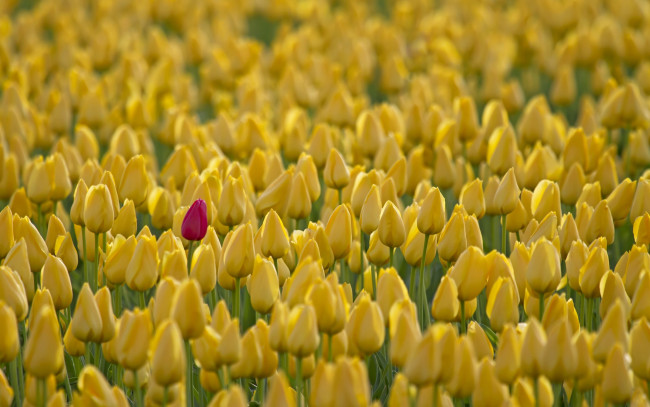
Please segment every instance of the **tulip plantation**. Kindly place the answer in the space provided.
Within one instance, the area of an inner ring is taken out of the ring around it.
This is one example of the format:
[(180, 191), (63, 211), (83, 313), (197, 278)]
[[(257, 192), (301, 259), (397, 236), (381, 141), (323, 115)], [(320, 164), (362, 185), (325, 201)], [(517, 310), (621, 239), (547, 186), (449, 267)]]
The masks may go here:
[(307, 407), (372, 406), (453, 407), (650, 406), (650, 2), (643, 0), (140, 0), (0, 0), (0, 407), (288, 406)]

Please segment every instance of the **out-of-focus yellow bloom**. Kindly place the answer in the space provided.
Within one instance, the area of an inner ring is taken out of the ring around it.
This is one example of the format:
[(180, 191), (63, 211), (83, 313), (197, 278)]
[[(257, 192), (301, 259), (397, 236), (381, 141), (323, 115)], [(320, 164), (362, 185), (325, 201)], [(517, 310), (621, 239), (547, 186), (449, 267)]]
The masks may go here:
[(202, 333), (205, 327), (206, 323), (205, 315), (203, 309), (203, 303), (200, 285), (196, 280), (190, 278), (183, 281), (176, 291), (172, 302), (171, 311), (171, 317), (177, 324), (184, 339), (193, 339), (199, 337)]
[(498, 379), (502, 382), (509, 385), (513, 384), (519, 374), (520, 368), (520, 362), (521, 342), (512, 324), (506, 324), (501, 333), (495, 360), (495, 368)]
[(438, 248), (437, 246), (439, 257), (447, 262), (455, 262), (467, 247), (467, 240), (465, 232), (465, 224), (463, 214), (459, 212), (454, 212), (449, 220), (445, 225), (440, 234), (438, 240)]
[(530, 319), (524, 332), (521, 348), (521, 355), (527, 355), (527, 357), (521, 359), (521, 369), (524, 374), (535, 378), (541, 375), (543, 372), (542, 368), (543, 364), (543, 350), (546, 346), (547, 338), (545, 333), (540, 323), (535, 319)]
[(305, 357), (310, 355), (317, 349), (319, 342), (318, 329), (315, 310), (312, 306), (306, 305), (298, 305), (291, 310), (286, 324), (287, 350), (293, 355), (300, 357)]
[(346, 257), (350, 250), (352, 235), (352, 221), (350, 212), (347, 207), (343, 205), (339, 205), (330, 216), (325, 230), (335, 259), (340, 259)]
[(551, 381), (555, 383), (559, 383), (574, 377), (577, 363), (577, 355), (572, 340), (572, 332), (567, 320), (560, 319), (554, 323), (548, 331), (548, 335), (546, 344), (544, 348), (542, 360), (542, 370), (545, 376)]
[(70, 327), (75, 338), (83, 342), (100, 342), (102, 338), (102, 320), (100, 312), (92, 292), (88, 283), (84, 283), (79, 295), (73, 315)]
[(630, 368), (631, 368), (637, 376), (644, 380), (649, 380), (650, 376), (650, 366), (648, 363), (648, 355), (650, 355), (650, 325), (645, 317), (643, 317), (638, 321), (636, 322), (630, 331), (630, 347), (629, 351), (631, 358)]
[(0, 299), (0, 327), (4, 333), (0, 340), (0, 362), (4, 363), (8, 363), (15, 359), (18, 353), (20, 344), (18, 337), (18, 327), (15, 314), (11, 308)]
[(25, 369), (30, 375), (43, 379), (60, 371), (63, 366), (63, 349), (60, 330), (54, 311), (48, 307), (43, 307), (39, 312), (38, 317), (30, 325), (29, 337), (25, 346), (23, 361)]
[(329, 153), (323, 172), (323, 179), (327, 187), (335, 189), (340, 189), (348, 185), (350, 181), (350, 173), (343, 158), (338, 150), (332, 148)]
[(625, 359), (625, 352), (623, 348), (620, 344), (614, 344), (608, 354), (603, 371), (602, 388), (603, 396), (606, 401), (610, 403), (615, 403), (619, 404), (628, 402), (631, 399), (634, 388), (633, 382), (628, 369), (628, 364)]
[(248, 276), (253, 270), (254, 264), (253, 230), (251, 224), (249, 223), (245, 225), (241, 225), (231, 233), (229, 233), (230, 237), (228, 243), (224, 242), (222, 254), (225, 271), (234, 278), (240, 278)]
[(496, 375), (494, 365), (492, 361), (486, 358), (486, 359), (481, 360), (477, 368), (476, 379), (476, 384), (472, 396), (472, 400), (475, 406), (490, 406), (501, 405), (507, 400), (507, 390), (505, 386), (500, 383)]
[(28, 309), (29, 310), (26, 292), (20, 277), (18, 273), (6, 266), (0, 266), (0, 300), (4, 301), (14, 312), (18, 321), (22, 321), (27, 317)]
[(399, 247), (403, 244), (406, 238), (406, 233), (403, 221), (398, 209), (392, 202), (389, 201), (384, 204), (379, 221), (377, 232), (378, 232), (379, 238), (383, 244), (391, 248)]
[(607, 358), (612, 347), (616, 344), (620, 344), (625, 352), (628, 347), (628, 343), (627, 320), (624, 308), (620, 301), (616, 301), (606, 316), (592, 344), (592, 353), (594, 360), (603, 363)]
[(119, 184), (118, 190), (120, 199), (122, 201), (129, 199), (133, 201), (135, 206), (139, 206), (144, 203), (148, 196), (149, 184), (149, 179), (147, 174), (145, 161), (143, 155), (136, 155), (129, 159)]
[(449, 277), (454, 280), (458, 289), (458, 298), (463, 301), (468, 301), (476, 298), (486, 285), (487, 281), (487, 267), (485, 261), (485, 257), (480, 249), (470, 245), (459, 257), (453, 268), (449, 272)]
[(518, 294), (513, 280), (509, 278), (498, 277), (491, 289), (488, 297), (488, 301), (486, 309), (486, 313), (490, 319), (490, 325), (496, 332), (500, 332), (509, 323), (513, 324), (519, 322), (518, 299)]
[(468, 214), (475, 215), (479, 220), (485, 213), (485, 202), (483, 194), (482, 181), (479, 179), (475, 179), (469, 183), (464, 185), (461, 191), (459, 203), (464, 206), (468, 213)]
[(279, 286), (278, 275), (272, 263), (268, 260), (263, 258), (258, 255), (255, 260), (253, 271), (246, 285), (250, 295), (253, 308), (258, 312), (265, 314), (269, 313), (279, 296)]
[(514, 132), (511, 126), (507, 125), (496, 128), (489, 136), (487, 154), (487, 162), (490, 170), (499, 175), (505, 174), (511, 168), (515, 166), (517, 147), (517, 143)]
[(41, 271), (41, 287), (49, 290), (53, 300), (56, 310), (61, 310), (66, 308), (72, 303), (73, 297), (72, 285), (69, 276), (68, 271), (62, 261), (58, 258), (49, 254)]
[(132, 200), (126, 199), (119, 211), (118, 216), (114, 220), (111, 229), (111, 233), (115, 236), (120, 235), (127, 237), (135, 235), (137, 228), (137, 221), (136, 217), (135, 206)]
[(476, 362), (472, 343), (465, 335), (459, 339), (457, 346), (456, 344), (454, 373), (451, 382), (446, 386), (451, 395), (455, 397), (462, 398), (469, 397), (475, 389), (476, 383)]
[(158, 277), (157, 273), (159, 261), (155, 237), (151, 237), (141, 236), (138, 240), (132, 256), (125, 270), (125, 282), (132, 290), (141, 291), (146, 291), (154, 286)]
[[(192, 257), (192, 265), (190, 273), (190, 277), (199, 283), (202, 295), (206, 295), (215, 288), (217, 278), (216, 261), (212, 246), (208, 244), (201, 244), (195, 251)], [(182, 258), (180, 250), (174, 252), (179, 254), (178, 258)]]
[(359, 219), (360, 228), (364, 233), (369, 234), (373, 233), (378, 227), (382, 209), (382, 204), (378, 186), (373, 184), (370, 188), (363, 202), (363, 204), (360, 210)]
[(371, 301), (368, 295), (364, 295), (358, 302), (356, 306), (352, 309), (346, 328), (350, 344), (362, 354), (365, 355), (371, 354), (379, 350), (384, 341), (385, 333), (385, 324), (383, 315), (379, 306), (376, 302)]
[(126, 310), (122, 315), (116, 337), (115, 350), (119, 364), (128, 370), (136, 371), (146, 364), (149, 345), (153, 330), (150, 316), (148, 310), (141, 310), (136, 308), (134, 311)]
[(532, 251), (531, 257), (526, 270), (526, 283), (539, 295), (555, 291), (560, 281), (561, 273), (559, 256), (557, 250), (553, 244), (546, 239), (542, 239), (536, 243)]
[(643, 216), (640, 216), (635, 219), (633, 226), (633, 233), (636, 245), (643, 245), (650, 246), (650, 214), (646, 212)]

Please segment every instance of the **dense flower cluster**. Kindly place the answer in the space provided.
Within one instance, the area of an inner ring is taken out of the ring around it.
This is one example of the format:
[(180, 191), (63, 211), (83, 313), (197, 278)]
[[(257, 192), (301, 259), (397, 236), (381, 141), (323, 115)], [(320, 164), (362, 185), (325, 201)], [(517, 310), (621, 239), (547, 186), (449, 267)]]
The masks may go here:
[(650, 53), (650, 3), (642, 0), (439, 0), (328, 1), (324, 0), (2, 0), (0, 8), (0, 407), (9, 406), (417, 406), (645, 406), (650, 404)]

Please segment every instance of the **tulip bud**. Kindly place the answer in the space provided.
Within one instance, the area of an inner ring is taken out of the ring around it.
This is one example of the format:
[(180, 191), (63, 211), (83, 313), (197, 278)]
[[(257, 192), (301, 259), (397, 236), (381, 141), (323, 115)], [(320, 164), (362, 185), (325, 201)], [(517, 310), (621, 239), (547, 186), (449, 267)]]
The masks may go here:
[(70, 327), (75, 338), (83, 342), (101, 342), (103, 325), (101, 315), (98, 307), (89, 285), (84, 283), (79, 295), (70, 325)]
[(0, 299), (14, 311), (17, 321), (22, 321), (27, 317), (28, 309), (28, 303), (25, 289), (19, 275), (7, 266), (0, 266)]
[(287, 348), (289, 352), (297, 357), (305, 357), (310, 355), (315, 352), (319, 343), (319, 339), (317, 327), (316, 314), (314, 308), (308, 305), (297, 305), (290, 312), (286, 328), (287, 332)]
[(208, 222), (207, 217), (207, 206), (205, 200), (199, 199), (193, 203), (184, 216), (181, 228), (182, 237), (191, 241), (195, 241), (203, 239), (207, 231), (207, 226)]
[(18, 327), (15, 314), (13, 310), (0, 299), (0, 328), (4, 334), (0, 338), (0, 363), (8, 363), (14, 360), (18, 354), (20, 343), (18, 336)]
[[(233, 278), (242, 278), (247, 276), (253, 271), (254, 261), (253, 231), (251, 223), (245, 225), (241, 225), (232, 231), (227, 245), (225, 240), (222, 255), (224, 263), (224, 270)], [(222, 270), (220, 265), (219, 270)]]
[(60, 259), (49, 254), (41, 271), (41, 287), (48, 289), (51, 294), (57, 311), (67, 308), (72, 303), (73, 295), (71, 281), (67, 269)]
[(122, 201), (129, 199), (133, 201), (135, 206), (139, 206), (143, 204), (148, 196), (149, 184), (149, 178), (147, 174), (145, 161), (143, 155), (137, 155), (130, 158), (119, 183), (118, 189), (120, 200)]
[(150, 359), (152, 375), (156, 383), (166, 387), (170, 386), (181, 381), (184, 373), (186, 364), (183, 346), (183, 339), (179, 328), (173, 320), (167, 319), (158, 326), (150, 348)]
[(279, 296), (279, 285), (277, 272), (270, 261), (257, 255), (255, 261), (252, 273), (246, 285), (250, 295), (252, 307), (258, 312), (265, 314), (269, 313)]
[(468, 214), (475, 215), (479, 220), (485, 213), (485, 201), (483, 193), (482, 183), (480, 179), (475, 179), (469, 183), (464, 185), (460, 193), (459, 203), (467, 210)]
[(47, 258), (48, 250), (45, 242), (36, 228), (27, 217), (17, 219), (15, 214), (14, 219), (18, 221), (14, 223), (14, 231), (15, 241), (24, 238), (27, 248), (30, 266), (33, 272), (40, 270), (43, 266)]
[(350, 173), (340, 152), (336, 149), (332, 148), (329, 153), (323, 172), (323, 178), (325, 183), (328, 188), (336, 189), (340, 189), (348, 185), (350, 181)]
[(445, 205), (445, 200), (438, 187), (430, 189), (421, 205), (421, 206), (417, 219), (417, 227), (421, 233), (429, 235), (439, 233), (444, 228), (446, 220)]
[(476, 381), (476, 361), (472, 345), (467, 337), (461, 337), (457, 345), (454, 359), (457, 361), (454, 366), (454, 373), (451, 381), (447, 386), (448, 391), (455, 397), (460, 398), (469, 397), (475, 389)]
[(453, 268), (449, 272), (449, 277), (453, 279), (458, 289), (458, 298), (464, 301), (468, 301), (476, 298), (486, 285), (487, 281), (487, 268), (485, 262), (485, 257), (480, 249), (471, 246), (461, 254)]
[(586, 242), (592, 242), (600, 237), (606, 237), (608, 245), (614, 243), (615, 234), (613, 218), (606, 200), (602, 200), (594, 209), (594, 211), (589, 220), (586, 232)]
[(293, 219), (304, 219), (308, 217), (311, 212), (312, 204), (310, 194), (304, 175), (300, 172), (296, 172), (293, 176), (291, 187), (291, 191), (287, 209), (287, 215)]
[(288, 235), (281, 220), (275, 211), (272, 208), (265, 217), (262, 227), (262, 245), (261, 249), (263, 256), (272, 257), (276, 259), (282, 258), (288, 252), (290, 247)]
[(540, 323), (535, 319), (530, 319), (524, 333), (521, 348), (521, 355), (527, 355), (527, 357), (521, 359), (521, 372), (535, 378), (542, 374), (543, 356), (543, 349), (545, 348), (547, 340), (546, 335)]
[(236, 178), (236, 179), (229, 175), (223, 186), (223, 188), (217, 204), (217, 215), (220, 222), (227, 226), (232, 226), (240, 224), (244, 218), (247, 198), (243, 183), (240, 177)]
[(196, 280), (190, 278), (183, 281), (175, 293), (171, 309), (171, 317), (177, 324), (180, 329), (182, 335), (185, 340), (197, 338), (201, 335), (206, 325), (206, 321), (202, 306), (203, 302), (200, 286)]
[(29, 374), (41, 379), (43, 379), (60, 371), (63, 366), (63, 349), (60, 330), (55, 313), (50, 307), (45, 307), (40, 310), (37, 318), (30, 325), (29, 336), (25, 346), (23, 362), (25, 369)]
[(495, 362), (495, 366), (496, 374), (500, 381), (511, 386), (518, 376), (520, 369), (520, 362), (521, 344), (513, 325), (508, 324), (503, 329), (500, 335)]
[[(390, 345), (390, 359), (392, 364), (402, 368), (405, 365), (411, 356), (412, 351), (414, 350), (421, 338), (421, 335), (416, 316), (405, 308), (402, 308), (402, 311), (396, 311), (395, 314), (399, 316), (391, 318), (390, 326), (391, 330)], [(399, 307), (395, 306), (391, 311)], [(411, 305), (410, 300), (407, 300)]]
[(448, 275), (444, 275), (441, 280), (432, 302), (431, 313), (435, 320), (450, 322), (454, 321), (460, 310), (460, 303), (458, 295), (458, 290), (455, 281)]
[(488, 297), (488, 301), (486, 309), (486, 313), (490, 319), (490, 326), (497, 332), (501, 332), (504, 327), (508, 324), (515, 324), (519, 322), (519, 317), (518, 304), (519, 306), (518, 295), (513, 280), (509, 278), (498, 277), (491, 289)]
[(406, 234), (405, 227), (397, 207), (392, 202), (387, 201), (382, 209), (377, 232), (382, 243), (392, 249), (393, 248), (401, 246), (404, 242), (406, 238)]
[(152, 332), (152, 327), (148, 309), (143, 311), (137, 308), (133, 311), (125, 310), (122, 315), (116, 337), (115, 350), (119, 364), (127, 370), (136, 371), (145, 365), (147, 358), (147, 352)]
[(548, 331), (547, 341), (543, 351), (542, 364), (542, 370), (545, 376), (554, 383), (559, 383), (574, 377), (577, 363), (577, 357), (575, 348), (573, 346), (571, 329), (566, 319), (560, 319), (554, 323)]
[(530, 261), (526, 270), (526, 282), (536, 293), (543, 294), (555, 291), (560, 281), (561, 275), (560, 262), (557, 250), (549, 240), (544, 239), (537, 242), (533, 248)]
[(623, 351), (627, 351), (628, 343), (627, 321), (624, 309), (620, 301), (616, 301), (603, 321), (598, 333), (593, 342), (592, 347), (592, 353), (594, 360), (603, 363), (608, 357), (610, 351), (615, 344), (619, 344), (623, 347)]
[(609, 268), (609, 261), (607, 251), (600, 247), (594, 247), (589, 254), (584, 264), (580, 268), (580, 274), (579, 278), (580, 290), (586, 298), (600, 297), (600, 288), (601, 280), (605, 273)]
[(38, 156), (34, 162), (32, 163), (31, 170), (27, 176), (26, 189), (27, 195), (30, 200), (31, 201), (37, 204), (41, 204), (50, 199), (53, 186), (53, 174), (49, 170), (43, 160), (42, 156)]
[(154, 286), (158, 277), (157, 273), (159, 261), (155, 237), (148, 237), (142, 236), (139, 239), (128, 264), (125, 271), (125, 280), (128, 287), (133, 290), (138, 291), (146, 291)]
[(603, 396), (607, 403), (622, 404), (627, 402), (631, 399), (634, 389), (634, 385), (628, 369), (628, 365), (625, 358), (625, 349), (619, 344), (614, 344), (608, 354), (603, 371), (602, 388)]
[[(201, 288), (202, 295), (206, 295), (212, 291), (215, 287), (217, 278), (216, 261), (212, 246), (205, 244), (200, 244), (193, 255), (190, 277), (198, 282)], [(180, 250), (176, 250), (178, 260), (184, 257)], [(181, 267), (177, 267), (178, 271), (181, 272)], [(163, 268), (164, 266), (164, 259), (163, 261)]]
[(440, 234), (438, 240), (438, 253), (440, 258), (447, 262), (455, 262), (467, 247), (467, 240), (465, 230), (465, 224), (463, 214), (459, 212), (454, 212), (449, 220), (445, 225)]
[(242, 348), (239, 330), (239, 321), (235, 318), (227, 324), (221, 333), (221, 340), (217, 348), (217, 357), (220, 362), (225, 365), (232, 365), (240, 360), (242, 352)]
[(270, 209), (274, 209), (280, 216), (284, 216), (288, 205), (288, 201), (291, 191), (293, 173), (292, 175), (293, 170), (291, 169), (284, 172), (271, 183), (258, 198), (255, 204), (255, 210), (258, 215), (265, 215)]
[(147, 205), (147, 209), (151, 217), (151, 225), (158, 229), (163, 230), (172, 227), (175, 210), (175, 206), (169, 191), (161, 187), (155, 187), (149, 195)]
[(346, 328), (350, 342), (360, 352), (365, 355), (371, 354), (379, 350), (384, 341), (385, 333), (385, 324), (383, 315), (379, 306), (376, 302), (372, 302), (367, 294), (361, 298), (351, 313)]
[(330, 216), (325, 231), (328, 237), (332, 251), (336, 260), (346, 257), (350, 250), (352, 235), (352, 221), (350, 213), (346, 206), (339, 205)]
[(137, 222), (134, 202), (128, 199), (124, 201), (124, 203), (113, 223), (111, 230), (111, 235), (116, 236), (120, 235), (127, 237), (135, 235), (137, 228)]

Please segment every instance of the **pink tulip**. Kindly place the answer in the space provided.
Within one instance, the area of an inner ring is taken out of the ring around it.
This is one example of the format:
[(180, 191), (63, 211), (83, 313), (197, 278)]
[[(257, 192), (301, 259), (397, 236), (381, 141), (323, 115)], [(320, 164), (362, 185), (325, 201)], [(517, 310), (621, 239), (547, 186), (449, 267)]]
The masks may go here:
[(193, 241), (197, 241), (203, 239), (207, 231), (207, 206), (204, 200), (200, 199), (197, 199), (188, 210), (182, 222), (181, 231), (183, 237), (188, 240)]

